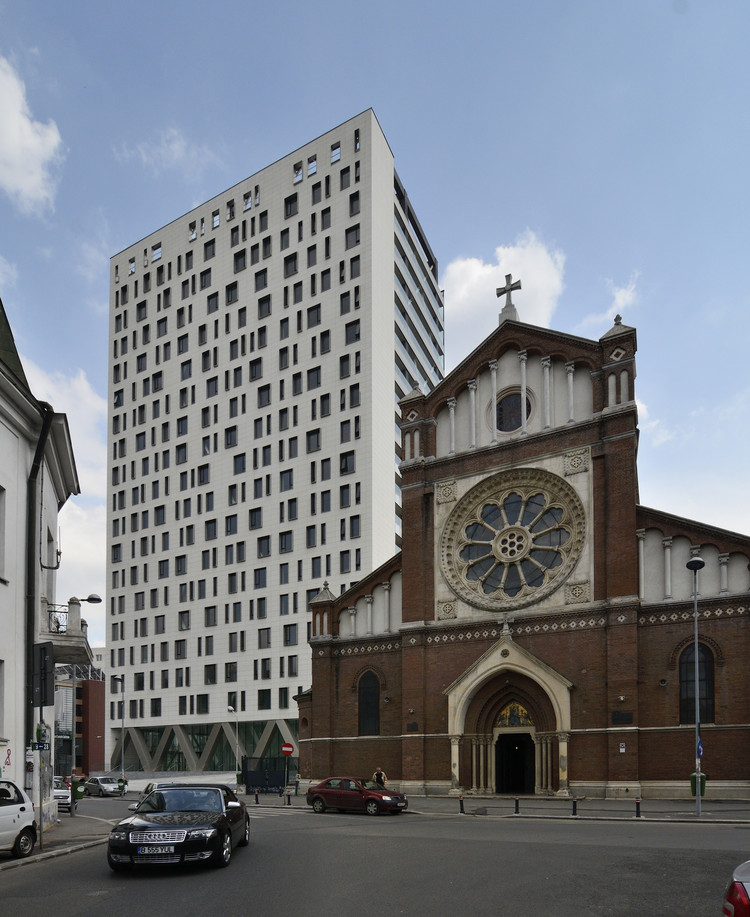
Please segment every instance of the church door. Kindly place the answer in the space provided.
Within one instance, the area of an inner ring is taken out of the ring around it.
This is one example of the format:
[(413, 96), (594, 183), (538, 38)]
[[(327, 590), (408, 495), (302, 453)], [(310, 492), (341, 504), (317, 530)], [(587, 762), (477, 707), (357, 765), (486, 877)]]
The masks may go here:
[(499, 733), (496, 745), (496, 792), (500, 794), (533, 795), (535, 790), (534, 782), (535, 768), (535, 745), (529, 733)]

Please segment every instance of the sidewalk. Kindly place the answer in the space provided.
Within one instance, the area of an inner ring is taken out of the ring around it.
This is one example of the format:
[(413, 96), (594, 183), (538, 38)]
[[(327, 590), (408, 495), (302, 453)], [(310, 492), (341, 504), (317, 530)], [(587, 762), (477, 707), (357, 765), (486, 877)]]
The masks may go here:
[[(554, 819), (573, 818), (574, 812), (577, 820), (598, 820), (698, 822), (710, 824), (750, 824), (750, 800), (721, 800), (703, 799), (700, 820), (696, 815), (695, 801), (647, 799), (640, 802), (639, 817), (635, 799), (615, 800), (583, 798), (575, 801), (571, 798), (545, 797), (518, 797), (518, 814), (515, 814), (516, 797), (409, 797), (409, 808), (405, 814), (429, 816), (462, 816), (478, 817)], [(37, 843), (32, 857), (17, 860), (0, 854), (0, 871), (105, 844), (111, 827), (118, 819), (108, 820), (85, 814), (80, 804), (77, 814), (71, 817), (67, 812), (60, 814), (58, 823), (44, 832), (42, 850)], [(307, 807), (304, 791), (297, 796), (281, 797), (269, 794), (259, 794), (257, 805), (254, 793), (242, 797), (252, 817), (254, 810), (289, 807), (302, 811), (313, 812)], [(129, 804), (139, 799), (139, 793), (132, 791), (124, 797)]]

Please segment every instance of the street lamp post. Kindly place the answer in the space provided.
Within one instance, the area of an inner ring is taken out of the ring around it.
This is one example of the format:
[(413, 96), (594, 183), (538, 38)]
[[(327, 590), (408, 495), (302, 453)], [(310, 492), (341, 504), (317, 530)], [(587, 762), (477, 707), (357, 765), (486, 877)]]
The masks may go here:
[(694, 683), (695, 705), (695, 780), (696, 816), (701, 817), (701, 768), (702, 746), (700, 734), (700, 693), (699, 670), (699, 650), (698, 627), (697, 577), (698, 571), (704, 567), (705, 563), (701, 557), (696, 555), (687, 562), (686, 566), (693, 574), (694, 624)]
[(227, 707), (227, 711), (235, 716), (235, 771), (237, 782), (239, 784), (239, 774), (240, 770), (239, 763), (239, 749), (238, 726), (238, 711), (231, 705)]
[(121, 707), (121, 776), (124, 789), (125, 781), (124, 754), (125, 731), (125, 676), (118, 676), (116, 675), (111, 677), (113, 681), (117, 681), (121, 683), (121, 692), (122, 696)]

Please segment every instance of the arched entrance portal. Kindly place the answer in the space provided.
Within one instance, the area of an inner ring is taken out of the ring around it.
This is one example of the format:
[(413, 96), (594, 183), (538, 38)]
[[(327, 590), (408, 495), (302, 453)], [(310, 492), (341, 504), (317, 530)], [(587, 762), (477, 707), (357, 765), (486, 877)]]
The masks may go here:
[(518, 733), (505, 732), (498, 735), (495, 751), (496, 770), (495, 775), (495, 791), (499, 794), (528, 795), (535, 793), (535, 744), (530, 734), (526, 732)]
[(568, 795), (567, 759), (570, 724), (570, 691), (572, 684), (548, 665), (514, 642), (507, 632), (501, 638), (444, 691), (448, 698), (451, 747), (451, 779), (453, 792), (467, 791), (479, 793), (535, 793)]

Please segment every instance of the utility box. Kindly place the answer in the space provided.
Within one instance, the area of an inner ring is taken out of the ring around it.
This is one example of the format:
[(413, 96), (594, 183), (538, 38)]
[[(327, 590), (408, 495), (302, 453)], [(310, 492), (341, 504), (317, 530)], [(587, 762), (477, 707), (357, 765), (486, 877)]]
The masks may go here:
[[(700, 772), (700, 793), (701, 797), (705, 796), (707, 774), (704, 772)], [(696, 781), (697, 775), (694, 771), (690, 776), (691, 796), (696, 797)]]

